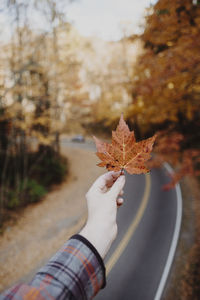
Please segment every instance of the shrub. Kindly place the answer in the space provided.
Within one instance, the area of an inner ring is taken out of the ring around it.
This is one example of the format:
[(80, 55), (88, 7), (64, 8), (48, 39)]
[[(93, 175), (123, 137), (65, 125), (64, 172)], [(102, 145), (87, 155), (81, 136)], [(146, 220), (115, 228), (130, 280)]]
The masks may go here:
[(25, 182), (21, 182), (18, 189), (11, 190), (7, 193), (7, 197), (6, 208), (10, 209), (14, 209), (28, 204), (31, 203), (38, 202), (47, 192), (46, 188), (35, 180), (34, 179), (30, 179)]
[[(68, 172), (68, 164), (67, 159), (61, 156), (49, 146), (42, 147), (36, 152), (28, 152), (25, 161), (23, 156), (12, 154), (6, 157), (5, 155), (1, 155), (0, 160), (0, 185), (1, 189), (0, 210), (0, 227), (10, 214), (8, 210), (14, 210), (32, 203), (38, 202), (47, 192), (52, 185), (62, 183)], [(5, 172), (3, 167), (6, 160), (6, 167)]]
[(47, 193), (47, 191), (44, 186), (35, 181), (36, 180), (31, 179), (30, 181), (29, 179), (25, 188), (25, 193), (26, 199), (24, 199), (25, 204), (26, 203), (30, 203), (37, 202)]
[[(48, 187), (53, 184), (57, 184), (61, 182), (65, 177), (67, 174), (68, 166), (67, 159), (63, 157), (59, 156), (51, 149), (47, 149), (46, 151), (40, 160), (40, 163), (36, 164), (33, 171), (32, 176), (35, 179), (39, 182), (46, 187)], [(32, 156), (33, 161), (37, 161), (37, 156), (40, 154), (36, 153)]]

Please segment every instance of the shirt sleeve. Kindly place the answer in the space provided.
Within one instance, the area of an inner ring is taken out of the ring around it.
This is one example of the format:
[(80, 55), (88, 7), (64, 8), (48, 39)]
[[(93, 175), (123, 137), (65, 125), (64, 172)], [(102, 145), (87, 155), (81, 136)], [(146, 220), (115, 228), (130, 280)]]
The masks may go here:
[(39, 270), (29, 285), (25, 284), (19, 284), (11, 288), (4, 293), (0, 297), (1, 300), (5, 299), (22, 300), (30, 299), (32, 300), (39, 299), (43, 300), (52, 299), (66, 300), (69, 299), (73, 300), (76, 299), (85, 300), (92, 299), (100, 289), (105, 287), (106, 283), (105, 274), (105, 267), (102, 258), (91, 243), (81, 235), (73, 235), (49, 261), (46, 265)]

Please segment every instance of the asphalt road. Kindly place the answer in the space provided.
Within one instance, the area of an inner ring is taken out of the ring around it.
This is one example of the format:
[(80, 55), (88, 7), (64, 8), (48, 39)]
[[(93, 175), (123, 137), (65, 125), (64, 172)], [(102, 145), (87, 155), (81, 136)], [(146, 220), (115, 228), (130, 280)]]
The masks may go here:
[[(109, 266), (109, 273), (107, 277), (107, 286), (94, 298), (98, 300), (127, 300), (131, 299), (138, 300), (154, 300), (167, 259), (172, 241), (176, 220), (177, 209), (176, 192), (173, 190), (167, 192), (162, 190), (161, 186), (169, 180), (164, 169), (150, 171), (150, 188), (147, 196), (147, 200), (143, 208), (137, 225), (132, 232), (130, 240), (125, 248), (112, 267)], [(124, 205), (119, 209), (118, 216), (118, 236), (111, 248), (109, 254), (106, 258), (106, 262), (108, 266), (112, 256), (117, 256), (116, 251), (132, 223), (137, 218), (138, 212), (144, 193), (146, 182), (144, 175), (126, 175), (126, 179), (125, 193), (124, 197), (125, 201)]]
[[(163, 191), (162, 186), (170, 180), (165, 169), (161, 169), (155, 169), (151, 171), (150, 175), (132, 175), (126, 174), (126, 181), (124, 197), (125, 203), (119, 208), (117, 220), (118, 226), (118, 235), (109, 252), (105, 260), (107, 272), (107, 285), (94, 299), (99, 300), (154, 300), (159, 286), (167, 261), (175, 230), (177, 214), (177, 194), (175, 190)], [(92, 150), (95, 148), (91, 141), (88, 146), (87, 143), (79, 145), (74, 144), (75, 147), (81, 147)], [(71, 144), (68, 146), (73, 146), (73, 144), (65, 140), (64, 143)]]

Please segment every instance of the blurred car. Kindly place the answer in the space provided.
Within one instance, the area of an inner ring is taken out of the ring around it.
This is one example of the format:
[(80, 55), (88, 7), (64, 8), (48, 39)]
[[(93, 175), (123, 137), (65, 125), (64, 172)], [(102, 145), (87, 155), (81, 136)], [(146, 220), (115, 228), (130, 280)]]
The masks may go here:
[(85, 141), (85, 140), (84, 136), (80, 135), (78, 135), (74, 136), (71, 140), (73, 142), (84, 143)]

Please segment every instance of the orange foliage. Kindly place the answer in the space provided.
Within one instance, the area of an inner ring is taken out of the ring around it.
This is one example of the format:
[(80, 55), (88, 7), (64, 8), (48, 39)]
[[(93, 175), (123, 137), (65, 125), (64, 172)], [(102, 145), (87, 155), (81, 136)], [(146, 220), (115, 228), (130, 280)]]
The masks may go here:
[(155, 154), (154, 159), (147, 163), (149, 167), (160, 167), (163, 163), (167, 161), (173, 166), (177, 166), (175, 173), (171, 175), (171, 179), (170, 183), (165, 185), (163, 188), (167, 190), (173, 188), (183, 177), (187, 175), (194, 176), (200, 175), (200, 171), (197, 169), (198, 163), (200, 163), (200, 149), (187, 149), (183, 150), (181, 145), (184, 140), (184, 136), (179, 133), (175, 132), (169, 133), (162, 131), (157, 134), (156, 146), (155, 144), (154, 151)]
[(133, 91), (134, 99), (133, 105), (130, 109), (132, 115), (136, 114), (142, 126), (149, 124), (160, 124), (167, 121), (175, 123), (183, 121), (199, 120), (200, 100), (199, 102), (200, 92), (200, 40), (199, 36), (200, 28), (200, 4), (194, 5), (191, 0), (161, 0), (153, 7), (153, 13), (147, 17), (147, 24), (142, 39), (144, 43), (146, 51), (140, 58), (135, 72), (137, 76), (135, 76)]
[(158, 136), (157, 143), (155, 148), (156, 158), (151, 164), (158, 165), (165, 161), (169, 161), (174, 167), (177, 166), (179, 170), (173, 175), (171, 183), (165, 188), (171, 188), (186, 174), (193, 175), (197, 175), (198, 159), (200, 152), (199, 148), (200, 116), (200, 40), (200, 2), (189, 0), (159, 0), (155, 5), (149, 9), (149, 13), (146, 19), (146, 27), (141, 37), (144, 44), (145, 51), (140, 57), (135, 70), (135, 76), (133, 79), (133, 102), (127, 113), (128, 117), (139, 130), (140, 135), (146, 135), (160, 129), (165, 129), (165, 132), (161, 132)]
[(200, 160), (200, 150), (190, 149), (184, 151), (182, 156), (181, 165), (179, 169), (171, 176), (171, 181), (170, 183), (165, 185), (164, 188), (164, 189), (168, 190), (174, 187), (178, 181), (179, 182), (184, 176), (195, 176), (200, 175), (200, 171), (195, 169), (195, 167)]

